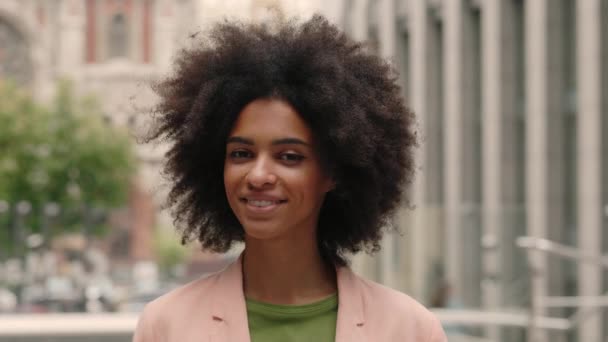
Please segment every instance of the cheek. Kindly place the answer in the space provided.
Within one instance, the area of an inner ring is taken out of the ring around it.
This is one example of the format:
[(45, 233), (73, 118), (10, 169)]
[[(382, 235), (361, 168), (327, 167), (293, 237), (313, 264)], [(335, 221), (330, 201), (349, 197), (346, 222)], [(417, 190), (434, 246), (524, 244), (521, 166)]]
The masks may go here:
[(326, 192), (326, 179), (317, 172), (312, 172), (305, 175), (306, 176), (299, 177), (293, 180), (305, 200), (309, 202), (314, 203), (323, 199)]
[(224, 187), (227, 194), (228, 195), (232, 194), (236, 189), (235, 188), (238, 184), (238, 174), (234, 167), (227, 166), (224, 168), (223, 177)]
[(224, 189), (226, 198), (229, 206), (232, 212), (236, 214), (235, 210), (237, 210), (238, 194), (238, 182), (236, 182), (233, 173), (229, 170), (225, 170), (223, 182), (224, 182)]

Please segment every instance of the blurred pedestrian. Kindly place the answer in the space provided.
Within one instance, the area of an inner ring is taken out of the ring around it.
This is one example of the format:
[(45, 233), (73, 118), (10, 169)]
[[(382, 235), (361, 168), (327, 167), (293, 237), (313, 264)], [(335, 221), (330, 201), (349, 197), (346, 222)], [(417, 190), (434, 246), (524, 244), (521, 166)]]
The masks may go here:
[(164, 172), (173, 183), (167, 200), (185, 241), (196, 240), (206, 249), (224, 253), (236, 242), (244, 242), (246, 248), (238, 260), (221, 272), (178, 288), (145, 306), (133, 341), (141, 342), (200, 340), (233, 341), (446, 341), (438, 320), (430, 312), (407, 295), (361, 278), (349, 269), (346, 254), (379, 249), (383, 229), (402, 200), (404, 187), (411, 182), (414, 171), (413, 150), (416, 144), (413, 113), (406, 109), (390, 65), (349, 38), (319, 15), (305, 22), (250, 24), (223, 22), (215, 25), (204, 39), (178, 54), (175, 72), (155, 87), (161, 100), (154, 114), (156, 126), (148, 140), (164, 140), (170, 143)]

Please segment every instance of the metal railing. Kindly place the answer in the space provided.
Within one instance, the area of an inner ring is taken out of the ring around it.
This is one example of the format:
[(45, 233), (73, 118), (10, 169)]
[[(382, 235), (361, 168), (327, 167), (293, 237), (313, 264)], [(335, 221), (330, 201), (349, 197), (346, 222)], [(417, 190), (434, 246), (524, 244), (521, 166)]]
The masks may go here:
[[(598, 296), (543, 296), (534, 301), (537, 308), (564, 308), (569, 307), (578, 309), (567, 319), (567, 331), (575, 328), (583, 319), (595, 314), (601, 314), (601, 309), (608, 306), (608, 292)], [(577, 248), (558, 243), (544, 238), (533, 237), (529, 236), (522, 236), (517, 239), (516, 244), (520, 247), (528, 250), (542, 252), (554, 256), (575, 261), (581, 263), (586, 263), (596, 265), (608, 269), (608, 255), (597, 255), (586, 253)], [(536, 316), (530, 321), (530, 329), (542, 329)]]
[[(535, 298), (532, 302), (538, 308), (578, 308), (571, 316), (564, 318), (540, 315), (534, 307), (505, 311), (472, 310), (462, 309), (432, 309), (433, 313), (438, 317), (443, 324), (475, 327), (488, 326), (516, 327), (533, 330), (534, 329), (566, 332), (576, 328), (581, 321), (591, 315), (601, 313), (601, 309), (608, 306), (608, 292), (597, 296), (544, 296)], [(608, 270), (608, 255), (595, 255), (583, 252), (577, 248), (558, 243), (547, 239), (528, 236), (521, 236), (516, 239), (517, 246), (530, 252), (532, 251), (544, 253), (557, 257), (600, 266)], [(534, 272), (532, 276), (542, 276)]]

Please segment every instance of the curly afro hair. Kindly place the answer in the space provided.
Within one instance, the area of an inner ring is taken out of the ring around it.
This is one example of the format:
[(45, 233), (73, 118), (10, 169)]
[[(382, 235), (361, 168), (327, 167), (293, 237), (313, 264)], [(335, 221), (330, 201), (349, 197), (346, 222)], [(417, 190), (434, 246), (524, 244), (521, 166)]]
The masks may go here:
[(236, 242), (244, 240), (244, 230), (228, 205), (223, 182), (223, 171), (227, 137), (238, 115), (247, 104), (258, 98), (272, 98), (284, 100), (294, 108), (308, 124), (320, 146), (320, 153), (336, 182), (336, 187), (326, 195), (318, 223), (318, 245), (321, 255), (328, 262), (344, 266), (347, 262), (346, 254), (362, 251), (373, 252), (379, 250), (383, 231), (402, 199), (404, 188), (411, 183), (414, 172), (414, 151), (417, 141), (413, 128), (415, 117), (405, 106), (396, 82), (396, 74), (387, 62), (368, 51), (365, 45), (352, 40), (321, 16), (317, 15), (304, 22), (290, 21), (265, 25), (225, 21), (214, 25), (202, 39), (196, 38), (192, 47), (180, 51), (176, 59), (174, 72), (153, 87), (161, 99), (153, 112), (154, 125), (146, 141), (167, 141), (170, 147), (165, 157), (164, 174), (171, 183), (167, 204), (171, 209), (183, 243), (197, 239), (205, 250), (225, 252)]

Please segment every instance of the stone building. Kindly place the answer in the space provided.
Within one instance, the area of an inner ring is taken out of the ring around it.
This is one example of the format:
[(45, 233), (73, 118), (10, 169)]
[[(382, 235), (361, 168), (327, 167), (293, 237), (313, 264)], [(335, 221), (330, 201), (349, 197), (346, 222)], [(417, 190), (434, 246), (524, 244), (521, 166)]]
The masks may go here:
[[(115, 125), (128, 126), (137, 131), (144, 111), (154, 104), (154, 96), (148, 85), (170, 70), (173, 56), (178, 49), (188, 44), (189, 37), (213, 22), (225, 17), (247, 20), (263, 20), (274, 8), (286, 15), (310, 15), (317, 1), (287, 0), (52, 0), (1, 0), (0, 5), (0, 79), (8, 78), (29, 89), (36, 99), (43, 102), (52, 99), (58, 79), (70, 79), (79, 94), (94, 94), (100, 100), (106, 120)], [(167, 214), (158, 211), (166, 189), (159, 185), (162, 181), (159, 174), (160, 162), (163, 152), (162, 146), (139, 146), (136, 150), (140, 165), (131, 189), (128, 207), (117, 215), (115, 223), (119, 228), (112, 238), (116, 243), (112, 251), (130, 261), (147, 260), (152, 258), (152, 232), (156, 221), (161, 220), (163, 225), (170, 226), (171, 222)]]
[(388, 236), (383, 252), (376, 259), (358, 259), (357, 264), (361, 271), (389, 285), (405, 291), (428, 304), (434, 288), (444, 281), (449, 282), (455, 296), (465, 307), (491, 311), (502, 310), (525, 312), (531, 308), (536, 315), (567, 318), (573, 326), (566, 333), (530, 330), (523, 328), (488, 329), (485, 334), (496, 340), (518, 341), (525, 339), (597, 341), (604, 340), (608, 334), (605, 309), (591, 308), (576, 313), (577, 308), (543, 309), (547, 296), (594, 296), (596, 302), (608, 289), (608, 280), (599, 264), (560, 258), (553, 253), (537, 252), (528, 254), (516, 244), (518, 236), (544, 238), (578, 249), (576, 253), (598, 256), (608, 253), (608, 59), (608, 1), (596, 0), (341, 0), (325, 4), (325, 14), (356, 39), (369, 41), (372, 48), (395, 63), (406, 100), (418, 115), (421, 145), (417, 159), (421, 168), (410, 194), (417, 209), (403, 212), (398, 220), (405, 237)]
[[(58, 79), (70, 79), (79, 94), (92, 94), (99, 98), (107, 121), (116, 125), (134, 125), (137, 118), (136, 114), (142, 110), (140, 104), (150, 103), (153, 99), (147, 84), (169, 68), (171, 55), (175, 49), (180, 34), (184, 36), (193, 25), (196, 1), (110, 0), (68, 0), (46, 1), (31, 0), (13, 1), (0, 1), (0, 78), (10, 78), (29, 89), (37, 100), (44, 102), (52, 99)], [(116, 221), (118, 230), (112, 233), (116, 241), (121, 241), (113, 250), (117, 256), (121, 255), (130, 260), (141, 260), (152, 258), (151, 242), (156, 203), (147, 191), (153, 183), (160, 154), (140, 146), (136, 152), (143, 165), (139, 169), (140, 175), (134, 178), (127, 210), (120, 212)]]

